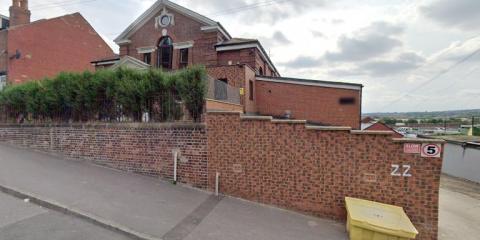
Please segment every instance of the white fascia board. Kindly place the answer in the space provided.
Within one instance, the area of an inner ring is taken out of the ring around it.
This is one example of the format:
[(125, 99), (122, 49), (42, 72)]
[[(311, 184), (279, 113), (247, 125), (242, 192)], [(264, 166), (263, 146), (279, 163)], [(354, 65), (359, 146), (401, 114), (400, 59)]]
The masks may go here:
[(223, 35), (224, 35), (227, 40), (230, 40), (231, 38), (224, 30), (222, 27), (218, 26), (218, 24), (214, 26), (205, 26), (201, 27), (201, 31), (208, 32), (214, 31), (218, 31)]
[(119, 60), (114, 60), (105, 62), (92, 63), (92, 65), (97, 66), (108, 65), (112, 64), (116, 64)]
[(194, 44), (194, 41), (186, 41), (188, 42), (173, 43), (174, 50), (175, 49), (179, 49), (192, 48)]
[(316, 83), (314, 82), (306, 82), (290, 80), (283, 80), (272, 78), (268, 78), (256, 77), (256, 80), (270, 82), (283, 83), (288, 84), (292, 84), (309, 86), (313, 86), (331, 88), (344, 89), (361, 91), (359, 90), (363, 89), (359, 86), (350, 85), (346, 84), (340, 84), (342, 83), (337, 84), (321, 82)]
[(253, 48), (257, 48), (261, 56), (267, 63), (273, 71), (274, 70), (276, 69), (273, 64), (265, 54), (260, 47), (258, 43), (251, 43), (247, 44), (242, 44), (226, 46), (220, 46), (215, 49), (220, 52), (223, 51), (227, 51), (244, 49)]
[(119, 40), (121, 41), (116, 41), (114, 42), (118, 44), (119, 45), (123, 45), (132, 43), (131, 42), (131, 40)]
[(150, 46), (148, 47), (143, 47), (137, 48), (137, 51), (139, 54), (150, 53), (154, 52), (157, 48), (154, 46)]
[(169, 8), (181, 14), (185, 15), (194, 19), (204, 24), (212, 26), (218, 24), (214, 21), (191, 10), (171, 2), (167, 0), (158, 0), (146, 11), (141, 15), (120, 34), (114, 41), (115, 43), (120, 44), (117, 42), (122, 42), (126, 40), (134, 33), (138, 30), (153, 17), (157, 12), (161, 11), (163, 7)]

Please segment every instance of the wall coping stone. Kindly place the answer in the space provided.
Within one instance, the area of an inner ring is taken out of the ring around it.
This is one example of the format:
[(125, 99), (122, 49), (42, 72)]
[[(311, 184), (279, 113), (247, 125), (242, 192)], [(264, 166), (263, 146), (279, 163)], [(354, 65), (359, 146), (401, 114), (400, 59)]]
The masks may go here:
[(370, 131), (360, 130), (352, 130), (351, 132), (352, 134), (361, 135), (391, 135), (395, 133), (391, 131), (379, 131), (374, 130)]
[(352, 129), (351, 127), (343, 126), (319, 126), (307, 125), (306, 128), (308, 130), (326, 131), (351, 131)]
[(208, 109), (207, 114), (235, 114), (240, 115), (243, 113), (239, 111), (234, 111), (218, 110), (209, 110)]
[(94, 122), (89, 123), (52, 123), (30, 124), (0, 124), (0, 128), (7, 128), (12, 127), (25, 128), (48, 127), (56, 127), (60, 128), (64, 127), (75, 128), (120, 128), (143, 129), (160, 129), (175, 128), (198, 129), (202, 129), (206, 128), (206, 123), (181, 122), (153, 123), (110, 123)]
[(406, 143), (445, 143), (445, 140), (439, 139), (433, 139), (415, 138), (393, 138), (394, 143), (395, 142)]
[(239, 117), (242, 119), (240, 120), (254, 120), (269, 121), (273, 121), (273, 117), (271, 116), (255, 116), (243, 115)]
[(289, 124), (307, 124), (307, 120), (298, 120), (282, 119), (274, 119), (270, 122), (280, 124), (284, 123)]

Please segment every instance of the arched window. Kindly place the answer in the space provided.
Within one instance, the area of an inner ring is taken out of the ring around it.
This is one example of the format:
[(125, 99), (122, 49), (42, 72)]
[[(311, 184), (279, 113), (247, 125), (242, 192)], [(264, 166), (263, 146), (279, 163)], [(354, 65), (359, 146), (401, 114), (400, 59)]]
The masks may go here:
[(160, 39), (158, 46), (157, 66), (160, 68), (167, 69), (172, 69), (173, 48), (173, 43), (171, 38), (167, 36)]
[(259, 70), (259, 75), (262, 76), (264, 75), (264, 72), (262, 67), (260, 67)]

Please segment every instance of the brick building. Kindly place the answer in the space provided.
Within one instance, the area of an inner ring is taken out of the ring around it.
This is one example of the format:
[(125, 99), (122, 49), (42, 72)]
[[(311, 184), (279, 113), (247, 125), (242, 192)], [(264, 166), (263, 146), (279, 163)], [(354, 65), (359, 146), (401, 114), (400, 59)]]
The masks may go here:
[(60, 71), (71, 71), (78, 72), (88, 70), (94, 70), (94, 68), (90, 63), (92, 59), (105, 57), (113, 55), (113, 51), (84, 18), (81, 14), (77, 13), (72, 14), (50, 19), (46, 19), (30, 22), (30, 12), (28, 6), (28, 0), (13, 0), (10, 9), (10, 17), (1, 16), (0, 41), (0, 78), (3, 86), (7, 81), (10, 83), (19, 83), (31, 80), (36, 80), (57, 75)]
[[(355, 129), (360, 129), (362, 93), (362, 85), (356, 84), (299, 79), (282, 77), (262, 45), (257, 39), (233, 38), (221, 24), (197, 13), (167, 0), (158, 0), (145, 12), (121, 33), (115, 40), (119, 47), (119, 56), (96, 60), (91, 63), (97, 68), (125, 65), (140, 68), (158, 67), (167, 70), (175, 70), (198, 64), (206, 66), (209, 76), (214, 79), (215, 85), (214, 95), (207, 102), (207, 107), (211, 110), (227, 110), (238, 109), (247, 114), (272, 115), (281, 118), (305, 119), (313, 123), (324, 125), (349, 126)], [(240, 93), (237, 101), (231, 101), (231, 94)], [(235, 87), (237, 91), (227, 91)], [(148, 64), (143, 66), (138, 61)]]

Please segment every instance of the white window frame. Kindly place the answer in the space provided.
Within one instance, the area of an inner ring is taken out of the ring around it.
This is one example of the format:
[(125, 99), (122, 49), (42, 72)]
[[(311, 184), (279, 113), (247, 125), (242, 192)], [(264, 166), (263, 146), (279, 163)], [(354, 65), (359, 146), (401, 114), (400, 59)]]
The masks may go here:
[(0, 90), (2, 90), (7, 84), (7, 75), (3, 74), (4, 75), (0, 75)]

